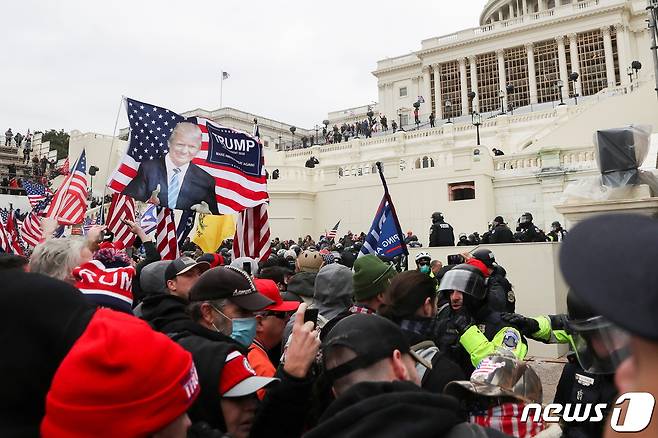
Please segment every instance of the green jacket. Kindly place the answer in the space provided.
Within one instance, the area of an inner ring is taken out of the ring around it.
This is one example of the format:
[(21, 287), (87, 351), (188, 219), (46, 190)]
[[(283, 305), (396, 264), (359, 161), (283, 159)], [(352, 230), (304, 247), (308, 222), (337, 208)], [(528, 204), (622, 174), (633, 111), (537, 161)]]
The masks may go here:
[(460, 337), (460, 343), (469, 354), (472, 363), (476, 368), (483, 359), (496, 353), (497, 350), (502, 349), (510, 352), (519, 359), (523, 359), (527, 353), (527, 346), (523, 341), (522, 335), (516, 328), (510, 327), (503, 327), (490, 342), (475, 324), (466, 330)]

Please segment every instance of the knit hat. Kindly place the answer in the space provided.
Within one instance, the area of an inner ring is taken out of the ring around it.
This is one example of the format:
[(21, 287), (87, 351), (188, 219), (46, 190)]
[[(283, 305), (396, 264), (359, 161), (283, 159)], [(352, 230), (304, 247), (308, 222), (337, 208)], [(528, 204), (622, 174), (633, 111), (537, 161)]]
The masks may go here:
[(95, 252), (92, 258), (101, 262), (104, 266), (108, 268), (112, 268), (130, 266), (130, 259), (126, 253), (113, 247), (104, 247)]
[(300, 272), (308, 272), (317, 273), (322, 265), (323, 261), (322, 255), (318, 251), (305, 250), (297, 259), (297, 263)]
[(160, 430), (187, 411), (199, 392), (199, 381), (190, 353), (164, 335), (154, 331), (144, 322), (136, 318), (106, 309), (98, 309), (85, 330), (60, 364), (46, 398), (46, 414), (41, 425), (41, 433), (44, 438), (121, 437), (127, 438), (148, 436)]
[(384, 291), (390, 283), (390, 281), (397, 273), (392, 264), (383, 262), (374, 253), (357, 258), (354, 264), (353, 287), (354, 285), (354, 297), (356, 301), (360, 301), (369, 299)]
[(211, 268), (216, 266), (225, 265), (225, 261), (223, 256), (221, 254), (213, 253), (206, 253), (201, 256), (202, 257), (197, 258), (197, 262), (207, 262), (209, 263)]
[(155, 294), (169, 294), (165, 279), (165, 271), (171, 262), (167, 260), (165, 261), (158, 261), (150, 263), (142, 269), (139, 276), (139, 280), (142, 292), (146, 295)]
[(75, 285), (85, 296), (90, 301), (98, 306), (107, 307), (124, 312), (132, 314), (132, 305), (133, 301), (132, 290), (132, 281), (135, 274), (135, 270), (132, 266), (113, 268), (107, 268), (98, 260), (92, 260), (75, 268), (72, 273), (73, 277), (76, 281)]
[(219, 391), (221, 397), (241, 397), (256, 393), (259, 390), (280, 379), (277, 378), (258, 376), (249, 363), (246, 357), (238, 351), (233, 351), (226, 356), (225, 364), (221, 372)]

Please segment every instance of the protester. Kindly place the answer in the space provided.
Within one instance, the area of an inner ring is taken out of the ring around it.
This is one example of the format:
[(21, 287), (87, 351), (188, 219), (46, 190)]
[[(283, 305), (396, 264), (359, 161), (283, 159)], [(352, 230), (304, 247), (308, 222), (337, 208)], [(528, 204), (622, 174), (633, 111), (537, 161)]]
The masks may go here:
[(12, 270), (16, 269), (24, 271), (28, 269), (28, 265), (29, 261), (26, 257), (19, 255), (3, 253), (0, 253), (0, 271)]
[[(315, 280), (318, 272), (323, 263), (323, 260), (319, 252), (306, 249), (296, 260), (296, 273), (289, 279), (288, 284), (287, 291), (296, 295), (302, 299), (309, 305), (312, 301), (313, 296), (315, 289)], [(308, 235), (306, 238), (312, 241)]]
[(165, 272), (165, 279), (167, 287), (170, 293), (185, 300), (189, 300), (189, 293), (191, 288), (198, 280), (201, 274), (210, 268), (209, 262), (197, 262), (193, 259), (189, 257), (180, 257), (170, 263)]
[(341, 320), (329, 333), (323, 344), (323, 359), (325, 372), (332, 382), (332, 389), (337, 398), (326, 411), (317, 426), (306, 434), (307, 438), (324, 437), (462, 437), (473, 436), (502, 437), (506, 435), (464, 422), (455, 399), (441, 394), (434, 394), (421, 390), (418, 385), (419, 381), (415, 366), (417, 362), (429, 367), (428, 363), (414, 353), (398, 327), (380, 316), (364, 314), (355, 314)]

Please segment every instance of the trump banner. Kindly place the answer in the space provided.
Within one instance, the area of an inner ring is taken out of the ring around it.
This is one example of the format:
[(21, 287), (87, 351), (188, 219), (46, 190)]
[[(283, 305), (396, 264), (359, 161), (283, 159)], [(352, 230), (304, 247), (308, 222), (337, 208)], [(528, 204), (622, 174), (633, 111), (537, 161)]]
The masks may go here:
[(268, 201), (262, 146), (261, 141), (247, 133), (219, 125), (212, 121), (198, 117), (183, 117), (168, 109), (126, 98), (126, 105), (130, 126), (129, 146), (124, 157), (108, 182), (108, 186), (111, 190), (157, 206), (208, 214), (233, 214)]

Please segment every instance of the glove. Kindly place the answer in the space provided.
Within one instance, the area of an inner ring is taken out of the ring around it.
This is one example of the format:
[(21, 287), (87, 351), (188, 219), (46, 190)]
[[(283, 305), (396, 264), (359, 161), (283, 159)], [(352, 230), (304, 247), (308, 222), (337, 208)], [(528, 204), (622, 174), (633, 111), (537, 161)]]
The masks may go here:
[(473, 318), (466, 310), (461, 310), (455, 314), (451, 319), (451, 323), (454, 328), (458, 331), (460, 335), (462, 334), (472, 326), (475, 324), (475, 320)]
[(516, 327), (520, 330), (523, 335), (528, 336), (536, 332), (540, 329), (539, 323), (535, 319), (526, 317), (522, 315), (514, 313), (501, 313), (501, 319), (506, 322)]
[(568, 325), (568, 316), (564, 314), (559, 314), (557, 315), (548, 315), (551, 322), (551, 326), (552, 330), (563, 330), (568, 331), (569, 326)]
[(208, 205), (205, 201), (201, 201), (199, 204), (195, 204), (190, 207), (191, 210), (195, 211), (200, 214), (211, 214), (211, 212)]

